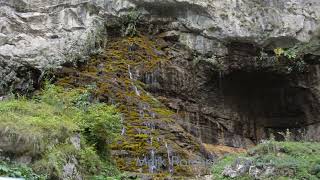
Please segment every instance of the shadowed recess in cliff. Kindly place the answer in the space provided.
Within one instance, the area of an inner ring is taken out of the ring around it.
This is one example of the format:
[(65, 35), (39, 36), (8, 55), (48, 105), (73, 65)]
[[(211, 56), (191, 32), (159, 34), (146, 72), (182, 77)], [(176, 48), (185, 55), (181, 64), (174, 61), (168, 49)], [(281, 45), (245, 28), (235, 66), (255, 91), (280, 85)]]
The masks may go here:
[(194, 4), (190, 4), (189, 2), (166, 0), (159, 1), (155, 2), (149, 2), (137, 0), (128, 0), (130, 1), (137, 5), (137, 8), (142, 8), (147, 10), (148, 12), (152, 12), (152, 16), (158, 15), (157, 16), (169, 18), (173, 19), (179, 17), (186, 17), (191, 14), (200, 19), (205, 19), (209, 20), (211, 19), (210, 14), (206, 11), (204, 7), (195, 3)]
[[(304, 127), (308, 124), (307, 115), (307, 111), (312, 100), (310, 97), (310, 93), (307, 89), (294, 85), (295, 79), (288, 76), (265, 72), (245, 72), (237, 71), (225, 76), (222, 81), (223, 96), (225, 100), (225, 104), (244, 116), (242, 123), (248, 123), (253, 122), (254, 126), (254, 131), (255, 137), (251, 137), (255, 140), (259, 140), (268, 137), (268, 129), (274, 129), (278, 131), (282, 131), (288, 129), (295, 129)], [(242, 126), (239, 126), (238, 133), (243, 132)]]

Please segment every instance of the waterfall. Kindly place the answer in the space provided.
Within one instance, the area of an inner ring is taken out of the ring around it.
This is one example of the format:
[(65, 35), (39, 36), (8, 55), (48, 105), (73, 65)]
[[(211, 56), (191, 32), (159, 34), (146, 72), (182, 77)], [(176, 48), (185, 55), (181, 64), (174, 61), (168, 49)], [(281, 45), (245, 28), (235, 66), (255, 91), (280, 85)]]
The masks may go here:
[(223, 85), (224, 73), (223, 71), (219, 71), (219, 92), (222, 98), (222, 102), (223, 106), (222, 109), (225, 114), (225, 99), (223, 93)]
[(138, 80), (140, 76), (140, 72), (139, 69), (136, 69), (136, 77)]
[(149, 163), (149, 171), (150, 173), (154, 173), (156, 169), (156, 165), (155, 162), (156, 164), (155, 157), (155, 151), (152, 149), (150, 152), (150, 157), (151, 155)]
[(124, 135), (126, 130), (125, 127), (123, 127), (121, 133), (122, 137)]
[(152, 72), (150, 73), (146, 73), (144, 76), (144, 80), (145, 84), (149, 85), (150, 88), (155, 88), (159, 86), (158, 79), (157, 81), (157, 76), (159, 72)]
[(132, 81), (133, 80), (133, 76), (130, 68), (130, 65), (128, 65), (128, 69), (129, 77)]
[[(133, 90), (134, 90), (136, 95), (139, 96), (140, 96), (140, 93), (136, 85), (132, 82), (132, 84)], [(128, 65), (128, 72), (130, 80), (132, 80), (133, 82), (134, 78), (133, 75), (131, 71), (130, 65)], [(137, 71), (138, 73), (140, 72), (138, 71)]]
[(135, 92), (137, 96), (140, 96), (140, 93), (137, 87), (138, 86), (133, 85), (134, 89)]
[(121, 136), (125, 135), (126, 130), (124, 124), (124, 116), (122, 115), (120, 115), (120, 121), (123, 127), (122, 128), (121, 132)]
[(169, 170), (170, 174), (173, 174), (173, 169), (174, 171), (173, 166), (173, 162), (171, 161), (170, 154), (170, 152), (171, 154), (170, 149), (166, 141), (165, 144), (165, 145), (167, 152), (168, 162), (169, 166)]

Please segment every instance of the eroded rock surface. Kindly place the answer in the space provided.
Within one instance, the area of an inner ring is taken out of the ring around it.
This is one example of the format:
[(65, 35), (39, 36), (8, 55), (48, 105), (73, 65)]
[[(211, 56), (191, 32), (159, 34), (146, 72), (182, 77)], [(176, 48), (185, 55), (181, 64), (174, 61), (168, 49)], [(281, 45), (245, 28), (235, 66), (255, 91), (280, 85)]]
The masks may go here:
[[(203, 0), (199, 1), (189, 0), (92, 0), (69, 0), (65, 1), (53, 0), (0, 0), (0, 20), (1, 24), (0, 31), (0, 59), (2, 81), (0, 91), (2, 95), (12, 89), (18, 89), (22, 91), (32, 90), (41, 74), (49, 69), (54, 69), (63, 63), (80, 59), (95, 48), (87, 40), (92, 41), (96, 36), (97, 30), (102, 24), (107, 23), (110, 16), (119, 16), (128, 12), (130, 8), (138, 8), (148, 17), (148, 21), (166, 22), (168, 28), (177, 31), (179, 41), (192, 49), (205, 54), (214, 54), (218, 56), (224, 56), (228, 54), (226, 43), (234, 42), (243, 42), (267, 48), (287, 47), (299, 42), (312, 42), (317, 43), (320, 12), (320, 3), (316, 0), (287, 0), (283, 1), (277, 0), (259, 1), (243, 0), (239, 1), (231, 0), (226, 1), (214, 0)], [(307, 49), (317, 54), (318, 46)]]
[(95, 42), (99, 33), (101, 33), (99, 28), (103, 25), (104, 21), (99, 15), (99, 9), (93, 2), (79, 1), (67, 1), (9, 0), (0, 0), (0, 74), (1, 78), (0, 89), (0, 95), (12, 90), (18, 90), (24, 93), (34, 90), (43, 74), (47, 72), (58, 68), (63, 63), (84, 59), (97, 48)]
[[(113, 23), (119, 17), (136, 9), (143, 14), (141, 31), (160, 36), (167, 41), (162, 45), (164, 50), (167, 46), (176, 48), (169, 53), (171, 62), (165, 66), (161, 66), (153, 73), (144, 75), (141, 79), (149, 85), (148, 90), (161, 97), (166, 104), (179, 115), (177, 119), (183, 127), (205, 143), (212, 144), (221, 144), (237, 147), (246, 147), (269, 136), (270, 132), (282, 131), (288, 128), (298, 132), (301, 127), (307, 127), (306, 137), (317, 140), (319, 132), (318, 118), (320, 97), (319, 84), (319, 42), (320, 2), (316, 0), (224, 0), (98, 0), (94, 1), (76, 0), (61, 1), (57, 0), (0, 0), (0, 96), (11, 90), (27, 92), (37, 88), (39, 80), (47, 72), (58, 68), (63, 64), (82, 60), (103, 46), (103, 39), (98, 38), (104, 33), (103, 25), (107, 25), (109, 34), (115, 31)], [(277, 48), (287, 48), (295, 45), (306, 46), (304, 53), (308, 55), (303, 58), (308, 66), (303, 73), (287, 73), (275, 71), (271, 66), (276, 60), (273, 50)]]

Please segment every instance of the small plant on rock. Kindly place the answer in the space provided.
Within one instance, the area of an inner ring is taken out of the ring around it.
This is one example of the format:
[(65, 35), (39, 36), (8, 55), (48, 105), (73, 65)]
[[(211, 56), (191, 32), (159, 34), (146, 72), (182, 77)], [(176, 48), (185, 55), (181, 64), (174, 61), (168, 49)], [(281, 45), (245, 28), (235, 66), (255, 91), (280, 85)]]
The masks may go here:
[(280, 65), (284, 68), (287, 73), (296, 72), (302, 72), (304, 71), (306, 67), (306, 63), (303, 61), (302, 56), (303, 55), (302, 50), (303, 50), (302, 47), (296, 46), (294, 46), (294, 47), (286, 49), (280, 48), (273, 49), (277, 60)]
[(299, 50), (298, 46), (294, 46), (294, 47), (288, 49), (278, 48), (274, 49), (274, 52), (277, 58), (279, 58), (283, 56), (284, 57), (288, 58), (290, 60), (296, 60), (298, 58)]
[(141, 21), (142, 15), (138, 10), (133, 10), (127, 14), (120, 17), (120, 21), (122, 25), (121, 31), (123, 36), (130, 36), (132, 37), (138, 35), (137, 24), (138, 26), (139, 21)]

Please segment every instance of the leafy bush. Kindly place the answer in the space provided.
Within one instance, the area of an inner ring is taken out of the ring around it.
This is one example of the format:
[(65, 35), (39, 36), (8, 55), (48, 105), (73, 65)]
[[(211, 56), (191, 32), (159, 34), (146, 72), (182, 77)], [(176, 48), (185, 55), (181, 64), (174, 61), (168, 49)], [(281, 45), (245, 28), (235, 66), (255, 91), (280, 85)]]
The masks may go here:
[[(295, 72), (302, 72), (304, 71), (306, 67), (306, 63), (304, 62), (302, 58), (303, 54), (303, 47), (295, 46), (294, 47), (286, 49), (280, 48), (273, 49), (279, 64), (284, 67), (286, 72), (288, 73)], [(279, 63), (279, 60), (280, 61), (282, 62)]]
[(296, 46), (294, 46), (294, 47), (286, 49), (280, 48), (278, 48), (274, 49), (274, 51), (276, 55), (276, 57), (281, 58), (279, 57), (283, 56), (291, 60), (294, 60), (298, 58), (298, 54), (300, 53), (299, 50), (300, 49)]
[[(79, 172), (82, 176), (89, 177), (100, 175), (106, 177), (110, 175), (115, 175), (119, 173), (112, 164), (109, 154), (109, 149), (108, 144), (112, 142), (113, 138), (120, 133), (120, 120), (119, 115), (115, 107), (100, 103), (94, 101), (89, 89), (83, 89), (67, 90), (53, 85), (47, 84), (44, 90), (32, 99), (28, 99), (24, 97), (19, 97), (6, 100), (0, 102), (0, 143), (0, 149), (4, 150), (0, 152), (0, 156), (10, 156), (11, 159), (21, 155), (32, 157), (33, 163), (29, 165), (38, 173), (48, 176), (49, 179), (61, 179), (63, 175), (63, 166), (71, 162), (75, 164)], [(80, 144), (76, 146), (71, 140), (72, 137), (78, 137)], [(23, 174), (16, 173), (17, 176), (24, 177)], [(8, 171), (7, 174), (12, 173)]]
[(81, 130), (87, 139), (90, 144), (95, 145), (100, 155), (104, 156), (108, 155), (108, 144), (110, 144), (113, 138), (119, 134), (117, 134), (122, 125), (114, 121), (119, 120), (119, 116), (116, 112), (114, 107), (110, 106), (106, 106), (102, 104), (96, 104), (90, 106), (80, 119), (79, 123)]
[[(240, 157), (248, 158), (248, 157), (253, 159), (253, 163), (251, 166), (262, 168), (268, 167), (272, 167), (275, 169), (271, 177), (263, 177), (263, 179), (318, 179), (320, 170), (320, 143), (302, 142), (289, 142), (291, 141), (284, 142), (266, 141), (262, 143), (251, 149), (245, 154), (227, 156), (218, 161), (213, 167), (213, 171), (214, 179), (233, 179), (222, 175), (223, 170), (226, 166), (231, 165)], [(247, 172), (247, 173), (237, 178), (237, 179), (246, 178), (251, 175)], [(255, 179), (253, 176), (248, 179)]]
[(3, 161), (1, 162), (0, 160), (0, 176), (13, 177), (13, 178), (20, 177), (25, 178), (29, 180), (45, 180), (46, 178), (46, 176), (39, 175), (34, 173), (32, 169), (28, 167), (22, 165), (10, 164), (7, 163)]

